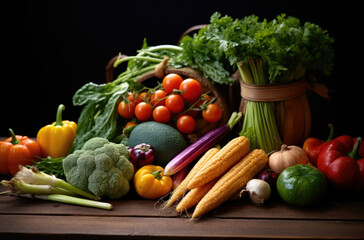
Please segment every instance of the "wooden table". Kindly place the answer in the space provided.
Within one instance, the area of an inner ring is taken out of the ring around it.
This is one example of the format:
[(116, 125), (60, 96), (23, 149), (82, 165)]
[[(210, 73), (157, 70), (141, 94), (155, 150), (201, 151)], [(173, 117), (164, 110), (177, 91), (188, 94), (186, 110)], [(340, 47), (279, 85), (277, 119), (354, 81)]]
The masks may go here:
[(277, 196), (262, 206), (257, 206), (246, 200), (240, 200), (227, 202), (214, 211), (197, 220), (190, 220), (185, 213), (181, 216), (172, 209), (160, 210), (161, 204), (154, 201), (140, 199), (132, 195), (120, 200), (108, 201), (114, 205), (112, 210), (103, 210), (33, 199), (8, 196), (0, 196), (0, 239), (45, 239), (49, 240), (64, 239), (147, 239), (222, 239), (233, 238), (266, 239), (364, 239), (364, 204), (362, 196), (354, 200), (349, 200), (343, 197), (333, 201), (328, 200), (319, 206), (307, 208), (299, 208), (284, 204)]

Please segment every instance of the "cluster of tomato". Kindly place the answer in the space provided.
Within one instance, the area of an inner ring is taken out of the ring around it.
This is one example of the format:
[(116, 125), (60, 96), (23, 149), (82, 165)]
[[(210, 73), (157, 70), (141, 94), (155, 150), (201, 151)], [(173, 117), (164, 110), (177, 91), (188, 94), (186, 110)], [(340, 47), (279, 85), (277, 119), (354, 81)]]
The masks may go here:
[(139, 93), (135, 93), (129, 92), (125, 99), (120, 102), (118, 106), (118, 112), (121, 117), (128, 119), (135, 117), (141, 122), (152, 120), (163, 123), (167, 123), (175, 121), (177, 129), (182, 133), (187, 134), (192, 133), (196, 127), (196, 118), (201, 114), (202, 118), (208, 122), (218, 122), (222, 116), (222, 111), (220, 107), (212, 101), (215, 100), (207, 93), (202, 93), (202, 89), (201, 85), (197, 80), (190, 78), (183, 79), (180, 75), (173, 73), (166, 75), (163, 79), (162, 86), (158, 89), (150, 90)]

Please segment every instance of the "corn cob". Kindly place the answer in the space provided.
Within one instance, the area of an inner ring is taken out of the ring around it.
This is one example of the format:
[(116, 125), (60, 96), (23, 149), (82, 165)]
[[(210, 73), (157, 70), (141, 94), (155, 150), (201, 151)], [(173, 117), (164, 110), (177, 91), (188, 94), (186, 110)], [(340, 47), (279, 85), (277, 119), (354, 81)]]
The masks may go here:
[(240, 161), (236, 164), (226, 173), (222, 176), (210, 190), (201, 200), (197, 205), (194, 211), (192, 218), (196, 218), (214, 209), (224, 202), (231, 198), (235, 194), (243, 188), (247, 183), (247, 182), (260, 172), (266, 165), (268, 161), (268, 157), (264, 151), (260, 149), (255, 149), (246, 156)]
[(212, 158), (207, 162), (204, 166), (194, 177), (188, 184), (188, 189), (191, 189), (199, 187), (219, 177), (225, 173), (232, 166), (240, 160), (250, 151), (250, 146), (249, 141), (245, 136), (240, 136), (233, 139), (229, 142)]
[(213, 186), (216, 182), (218, 180), (213, 180), (208, 183), (200, 187), (190, 190), (187, 195), (183, 197), (183, 198), (179, 203), (176, 208), (176, 211), (180, 213), (189, 209), (197, 205), (198, 203)]
[(219, 150), (218, 148), (214, 147), (210, 149), (199, 159), (199, 160), (190, 171), (186, 177), (174, 191), (173, 191), (171, 196), (168, 201), (164, 204), (163, 208), (169, 207), (170, 206), (184, 195), (188, 190), (187, 186), (190, 181), (195, 175), (204, 165), (205, 163), (215, 155), (216, 155)]

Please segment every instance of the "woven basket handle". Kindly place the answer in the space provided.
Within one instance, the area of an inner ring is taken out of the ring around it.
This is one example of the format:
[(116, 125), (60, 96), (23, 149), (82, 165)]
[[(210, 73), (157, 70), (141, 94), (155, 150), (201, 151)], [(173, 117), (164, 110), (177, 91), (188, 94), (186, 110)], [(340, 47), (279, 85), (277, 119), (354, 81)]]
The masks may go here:
[(117, 55), (110, 59), (108, 63), (105, 68), (106, 74), (105, 78), (107, 83), (110, 82), (112, 82), (114, 79), (114, 69), (113, 65), (115, 61), (119, 58), (123, 58), (127, 56), (125, 55)]
[(199, 24), (201, 25), (196, 25), (189, 28), (182, 34), (178, 40), (178, 44), (182, 39), (183, 37), (189, 34), (202, 28), (207, 26), (209, 24)]

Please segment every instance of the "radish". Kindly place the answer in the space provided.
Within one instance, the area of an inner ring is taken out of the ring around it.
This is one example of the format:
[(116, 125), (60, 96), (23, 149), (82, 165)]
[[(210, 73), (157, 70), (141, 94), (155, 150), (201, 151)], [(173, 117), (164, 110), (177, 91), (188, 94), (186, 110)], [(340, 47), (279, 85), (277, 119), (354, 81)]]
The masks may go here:
[(240, 120), (242, 116), (242, 113), (233, 112), (227, 124), (210, 131), (189, 146), (172, 159), (165, 167), (164, 175), (172, 175), (176, 173), (185, 167), (190, 163), (216, 144), (231, 131), (231, 130)]

